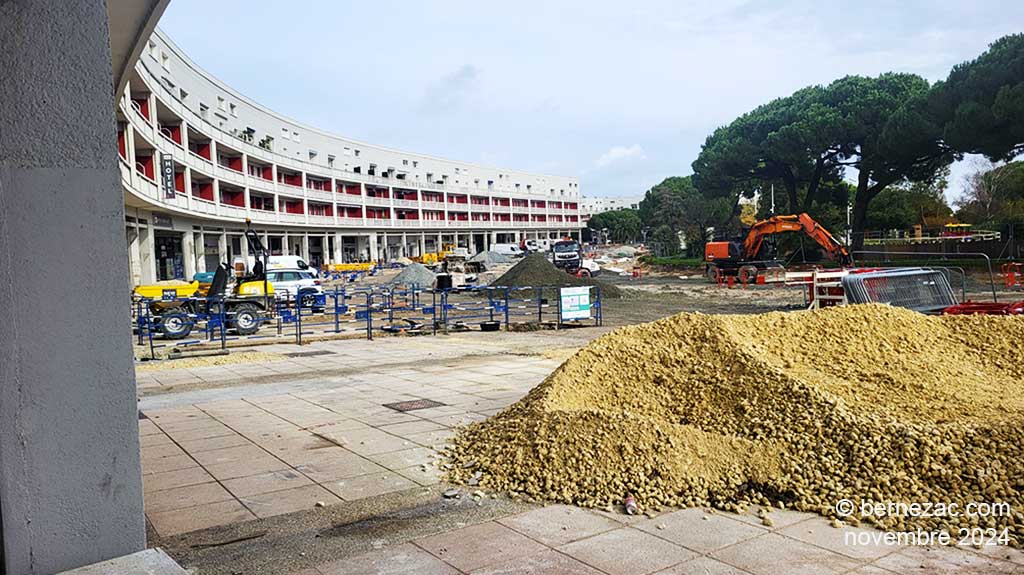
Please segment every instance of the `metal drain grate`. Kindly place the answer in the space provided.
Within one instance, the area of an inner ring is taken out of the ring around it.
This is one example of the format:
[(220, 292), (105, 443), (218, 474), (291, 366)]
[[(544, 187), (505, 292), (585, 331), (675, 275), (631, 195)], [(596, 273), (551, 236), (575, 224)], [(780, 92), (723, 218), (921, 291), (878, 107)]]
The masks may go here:
[(432, 400), (426, 399), (421, 399), (387, 404), (383, 404), (383, 406), (400, 412), (404, 412), (435, 407), (444, 406), (445, 404)]
[(287, 357), (291, 358), (314, 357), (328, 355), (332, 355), (335, 353), (330, 351), (324, 350), (315, 350), (317, 351), (312, 351), (294, 352), (282, 354)]

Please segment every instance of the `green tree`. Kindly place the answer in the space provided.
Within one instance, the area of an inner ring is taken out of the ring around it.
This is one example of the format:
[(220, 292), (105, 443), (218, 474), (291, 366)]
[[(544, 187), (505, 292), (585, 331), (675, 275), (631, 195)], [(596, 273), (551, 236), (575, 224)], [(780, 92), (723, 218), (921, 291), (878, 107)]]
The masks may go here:
[(614, 242), (625, 243), (635, 242), (639, 238), (643, 226), (637, 210), (625, 208), (617, 210), (599, 213), (591, 217), (587, 224), (588, 228), (594, 231), (608, 230), (609, 238)]
[(673, 246), (678, 246), (679, 232), (685, 236), (689, 250), (703, 250), (703, 245), (709, 238), (709, 229), (724, 230), (729, 225), (734, 207), (732, 198), (706, 195), (697, 190), (692, 177), (686, 177), (669, 177), (649, 190), (640, 204), (640, 214), (644, 224), (654, 230), (654, 240), (661, 242), (670, 241)]
[(955, 202), (957, 209), (956, 215), (959, 220), (968, 223), (987, 225), (1010, 223), (1018, 223), (1024, 221), (1024, 162), (1014, 162), (999, 166), (989, 163), (978, 162), (974, 166), (973, 171), (965, 176), (965, 194)]
[(993, 161), (1010, 160), (1024, 152), (1024, 33), (1002, 37), (989, 46), (988, 50), (975, 59), (955, 66), (946, 80), (935, 85), (929, 98), (931, 113), (941, 120), (941, 138), (946, 145), (960, 153), (981, 153)]
[(907, 230), (916, 225), (931, 227), (943, 225), (951, 219), (953, 212), (945, 199), (945, 192), (948, 186), (949, 168), (942, 169), (934, 181), (918, 182), (906, 182), (890, 187), (878, 195), (869, 208), (867, 216), (868, 228), (883, 230)]

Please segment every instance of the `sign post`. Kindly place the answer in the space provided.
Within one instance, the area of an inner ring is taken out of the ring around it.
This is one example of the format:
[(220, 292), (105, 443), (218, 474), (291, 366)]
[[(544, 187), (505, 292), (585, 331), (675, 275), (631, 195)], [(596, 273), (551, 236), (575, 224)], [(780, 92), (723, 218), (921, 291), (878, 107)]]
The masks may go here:
[(176, 198), (176, 192), (174, 186), (174, 176), (175, 178), (173, 159), (171, 155), (166, 153), (161, 153), (161, 176), (162, 186), (164, 193), (164, 198), (172, 200)]
[(591, 319), (591, 299), (590, 294), (591, 286), (581, 286), (579, 287), (566, 287), (560, 288), (560, 321), (587, 319)]

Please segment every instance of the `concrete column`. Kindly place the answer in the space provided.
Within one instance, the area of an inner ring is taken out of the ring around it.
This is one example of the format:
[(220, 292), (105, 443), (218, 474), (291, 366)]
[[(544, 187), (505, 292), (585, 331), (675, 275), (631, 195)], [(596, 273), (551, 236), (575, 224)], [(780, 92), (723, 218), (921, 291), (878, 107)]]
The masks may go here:
[(190, 230), (183, 231), (182, 244), (182, 253), (184, 264), (185, 281), (192, 281), (196, 271), (196, 255), (195, 236), (194, 232)]
[(416, 255), (421, 258), (426, 252), (426, 233), (420, 233), (418, 241), (418, 252)]
[(133, 286), (142, 284), (142, 267), (140, 245), (139, 230), (137, 226), (132, 226), (126, 230), (128, 240), (130, 275), (130, 280)]
[(152, 226), (152, 216), (148, 214), (146, 226), (139, 226), (139, 238), (140, 260), (142, 275), (141, 283), (146, 284), (155, 282), (157, 276), (156, 272), (155, 239), (154, 230)]
[(401, 244), (399, 252), (400, 257), (407, 257), (406, 249), (407, 243), (407, 233), (403, 232), (401, 235)]
[(443, 234), (440, 232), (438, 232), (437, 237), (437, 242), (435, 248), (435, 252), (441, 252), (443, 249)]
[(334, 263), (338, 264), (343, 263), (343, 235), (340, 233), (334, 233)]
[[(115, 102), (106, 1), (85, 0), (76, 2), (21, 1), (0, 3), (0, 127), (0, 287), (5, 295), (0, 311), (0, 456), (0, 571), (9, 575), (54, 573), (142, 550), (146, 546), (138, 434), (139, 424), (129, 322), (128, 247), (125, 237), (124, 201), (115, 142)], [(97, 325), (112, 330), (109, 337), (96, 337)]]
[[(248, 242), (243, 234), (240, 244), (241, 248), (241, 255), (247, 269), (249, 265), (249, 257), (250, 255)], [(233, 266), (233, 262), (228, 262), (229, 264)], [(266, 248), (266, 243), (264, 240), (264, 245)]]
[(284, 232), (282, 235), (282, 255), (293, 255), (291, 251), (291, 247), (290, 245), (291, 239), (288, 233)]
[[(232, 264), (228, 259), (229, 248), (227, 232), (222, 232), (218, 237), (218, 262)], [(243, 243), (245, 243), (243, 238)]]
[(382, 244), (379, 248), (379, 252), (380, 256), (378, 258), (379, 261), (385, 262), (389, 261), (390, 257), (388, 247), (388, 234), (385, 232), (382, 237)]
[(205, 235), (202, 231), (194, 233), (196, 237), (195, 242), (195, 247), (196, 269), (197, 273), (202, 272), (206, 272), (206, 260), (205, 253), (206, 249), (205, 244)]
[(372, 232), (368, 237), (368, 241), (369, 259), (372, 261), (380, 261), (378, 249), (377, 234)]
[(307, 233), (303, 233), (301, 239), (301, 254), (299, 254), (302, 258), (308, 262), (310, 258), (309, 238)]

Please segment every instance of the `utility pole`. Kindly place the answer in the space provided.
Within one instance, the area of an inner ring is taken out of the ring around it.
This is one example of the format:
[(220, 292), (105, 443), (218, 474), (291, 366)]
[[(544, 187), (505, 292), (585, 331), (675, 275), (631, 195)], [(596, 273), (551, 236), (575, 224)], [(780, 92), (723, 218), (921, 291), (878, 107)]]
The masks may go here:
[(774, 187), (774, 183), (772, 183), (770, 189), (770, 199), (771, 203), (770, 210), (770, 215), (775, 215), (775, 204)]

